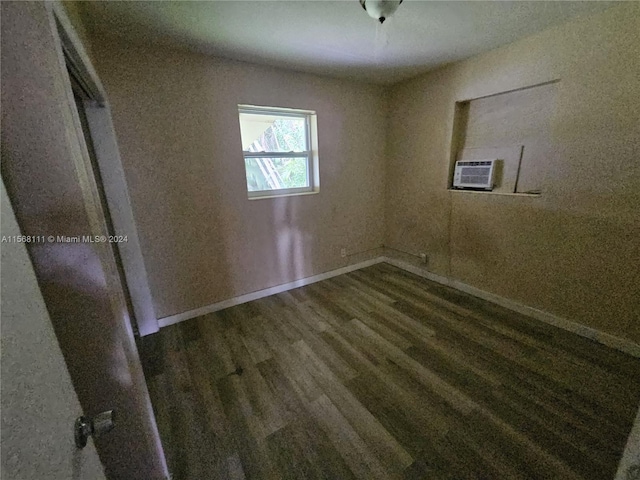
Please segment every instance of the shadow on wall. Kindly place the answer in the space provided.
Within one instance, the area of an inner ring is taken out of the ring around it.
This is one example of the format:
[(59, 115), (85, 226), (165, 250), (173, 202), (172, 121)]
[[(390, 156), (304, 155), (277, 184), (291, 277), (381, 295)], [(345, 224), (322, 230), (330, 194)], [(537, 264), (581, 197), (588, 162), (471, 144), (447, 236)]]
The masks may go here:
[(274, 205), (275, 223), (277, 230), (277, 257), (281, 278), (296, 279), (302, 278), (307, 272), (315, 270), (312, 260), (313, 258), (311, 235), (303, 231), (298, 228), (299, 223), (294, 221), (297, 217), (298, 205), (287, 202), (285, 198), (283, 202), (278, 202)]
[[(304, 221), (300, 217), (299, 201), (305, 197), (281, 197), (258, 200), (247, 200), (250, 209), (254, 207), (261, 212), (259, 218), (253, 215), (244, 222), (249, 222), (253, 219), (260, 224), (245, 223), (241, 225), (236, 225), (220, 239), (226, 243), (226, 253), (224, 262), (228, 269), (226, 280), (233, 284), (229, 297), (237, 295), (237, 292), (247, 293), (303, 278), (315, 271), (313, 234), (305, 230)], [(237, 259), (238, 249), (233, 240), (239, 232), (244, 232), (243, 236), (253, 239), (254, 250), (249, 251), (245, 259)], [(248, 281), (254, 286), (247, 291), (247, 273), (253, 273), (257, 278)], [(255, 246), (261, 247), (259, 251), (255, 251)], [(236, 217), (235, 223), (240, 223)]]

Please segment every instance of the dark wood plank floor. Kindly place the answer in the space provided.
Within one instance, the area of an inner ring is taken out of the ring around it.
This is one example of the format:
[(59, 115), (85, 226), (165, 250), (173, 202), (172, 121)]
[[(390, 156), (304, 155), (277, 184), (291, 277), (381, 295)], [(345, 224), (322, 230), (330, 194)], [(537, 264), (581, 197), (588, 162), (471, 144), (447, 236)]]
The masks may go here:
[(462, 479), (612, 479), (640, 400), (640, 361), (588, 340), (384, 264), (379, 265), (188, 321), (165, 329), (149, 339), (155, 347), (143, 349), (150, 392), (168, 462), (174, 479)]

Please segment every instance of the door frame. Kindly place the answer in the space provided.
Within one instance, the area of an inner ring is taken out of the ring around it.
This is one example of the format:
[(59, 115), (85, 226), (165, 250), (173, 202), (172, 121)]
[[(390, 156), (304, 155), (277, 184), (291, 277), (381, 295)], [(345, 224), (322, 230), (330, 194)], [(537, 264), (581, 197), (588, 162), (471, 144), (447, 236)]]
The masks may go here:
[[(124, 170), (120, 155), (107, 96), (82, 42), (76, 33), (61, 2), (45, 2), (55, 27), (59, 59), (66, 72), (69, 68), (82, 88), (88, 99), (83, 101), (96, 158), (109, 211), (113, 224), (115, 236), (121, 238), (126, 236), (127, 241), (116, 243), (122, 262), (126, 285), (130, 298), (137, 332), (142, 336), (158, 332), (159, 327), (133, 212)], [(73, 123), (80, 143), (84, 162), (89, 162), (88, 150), (78, 115), (75, 109), (75, 103), (70, 83), (65, 95), (72, 108)]]
[[(97, 188), (95, 173), (98, 169), (90, 157), (84, 137), (62, 46), (60, 23), (68, 20), (62, 6), (45, 1), (1, 2), (2, 104), (2, 177), (21, 232), (32, 240), (24, 239), (65, 363), (84, 414), (91, 417), (108, 410), (116, 410), (116, 428), (103, 437), (93, 439), (108, 478), (126, 478), (167, 479), (169, 474), (130, 319), (133, 309), (126, 304), (123, 276), (119, 274), (113, 248), (107, 242), (90, 240), (110, 235), (103, 201)], [(72, 438), (73, 427), (69, 425), (68, 436)], [(73, 30), (69, 29), (66, 34), (75, 37)]]

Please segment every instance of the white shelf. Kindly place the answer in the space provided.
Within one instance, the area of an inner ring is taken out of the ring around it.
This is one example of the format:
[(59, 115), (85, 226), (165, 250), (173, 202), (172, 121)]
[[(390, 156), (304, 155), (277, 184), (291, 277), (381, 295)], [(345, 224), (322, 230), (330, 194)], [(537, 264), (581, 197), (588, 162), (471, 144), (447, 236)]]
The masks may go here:
[(466, 193), (486, 195), (495, 195), (508, 196), (529, 197), (540, 197), (542, 193), (519, 193), (499, 192), (487, 191), (475, 190), (453, 189), (448, 189), (448, 191), (458, 193)]

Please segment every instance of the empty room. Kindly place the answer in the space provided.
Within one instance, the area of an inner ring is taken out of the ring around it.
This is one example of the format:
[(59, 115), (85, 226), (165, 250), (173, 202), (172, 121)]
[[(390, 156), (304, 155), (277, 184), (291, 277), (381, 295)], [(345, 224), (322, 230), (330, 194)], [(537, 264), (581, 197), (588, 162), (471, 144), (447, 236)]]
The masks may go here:
[(250, 1), (34, 1), (1, 2), (1, 259), (1, 446), (3, 479), (172, 480), (228, 479), (639, 480), (640, 469), (640, 2), (574, 1), (268, 0)]

